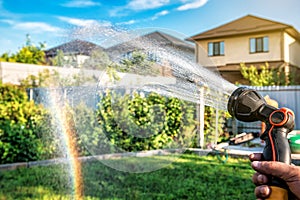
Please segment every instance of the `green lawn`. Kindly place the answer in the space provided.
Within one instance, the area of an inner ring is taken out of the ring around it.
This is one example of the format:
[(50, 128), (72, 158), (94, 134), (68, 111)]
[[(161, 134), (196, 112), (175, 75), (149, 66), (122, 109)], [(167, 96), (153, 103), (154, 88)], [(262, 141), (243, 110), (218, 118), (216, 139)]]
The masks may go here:
[[(99, 161), (87, 162), (82, 165), (82, 169), (84, 186), (84, 199), (163, 199), (176, 199), (231, 200), (251, 200), (255, 199), (253, 192), (254, 186), (251, 181), (251, 177), (253, 173), (248, 160), (229, 158), (225, 164), (219, 161), (217, 157), (207, 156), (200, 157), (192, 154), (184, 154), (173, 162), (158, 170), (145, 173), (130, 173), (113, 169), (103, 164)], [(0, 171), (0, 200), (21, 199), (73, 199), (71, 184), (67, 184), (70, 180), (68, 173), (65, 167), (61, 165), (54, 166), (25, 168), (12, 171)], [(131, 158), (131, 164), (134, 168), (134, 163), (139, 159), (151, 159), (151, 162), (163, 163), (169, 157), (163, 156), (158, 156), (149, 158)], [(113, 160), (110, 162), (120, 162), (120, 160)]]

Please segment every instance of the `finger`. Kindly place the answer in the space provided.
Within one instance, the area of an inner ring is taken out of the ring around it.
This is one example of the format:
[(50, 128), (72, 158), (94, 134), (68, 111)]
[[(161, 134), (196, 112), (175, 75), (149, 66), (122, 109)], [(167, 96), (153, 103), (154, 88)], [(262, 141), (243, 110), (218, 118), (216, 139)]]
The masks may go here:
[(281, 162), (267, 161), (259, 162), (261, 161), (253, 161), (251, 164), (252, 168), (258, 172), (267, 175), (269, 175), (278, 177), (284, 180), (286, 180), (288, 174), (289, 174), (290, 167), (291, 166)]
[(266, 185), (261, 185), (263, 186), (259, 186), (255, 188), (255, 194), (257, 198), (266, 198), (270, 195), (271, 191), (269, 187)]
[(265, 175), (258, 172), (257, 172), (253, 175), (252, 180), (252, 182), (256, 185), (262, 185), (268, 183), (268, 177)]
[(249, 159), (252, 161), (259, 161), (263, 160), (263, 156), (262, 153), (254, 153), (249, 155)]

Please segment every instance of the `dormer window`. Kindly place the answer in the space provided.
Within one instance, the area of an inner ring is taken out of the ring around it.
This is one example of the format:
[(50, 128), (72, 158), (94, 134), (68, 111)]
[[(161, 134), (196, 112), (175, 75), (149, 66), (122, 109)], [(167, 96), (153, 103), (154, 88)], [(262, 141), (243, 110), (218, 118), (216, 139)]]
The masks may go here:
[(208, 56), (223, 56), (224, 54), (224, 41), (219, 41), (221, 42), (209, 42), (208, 45)]
[(250, 53), (257, 53), (268, 52), (269, 50), (269, 38), (266, 36), (264, 37), (250, 38)]

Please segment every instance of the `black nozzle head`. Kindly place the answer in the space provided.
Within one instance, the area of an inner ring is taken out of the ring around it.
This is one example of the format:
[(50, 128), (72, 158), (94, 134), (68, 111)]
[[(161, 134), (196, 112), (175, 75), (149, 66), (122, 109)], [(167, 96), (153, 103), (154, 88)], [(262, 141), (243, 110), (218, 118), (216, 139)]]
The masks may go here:
[(260, 112), (260, 108), (264, 105), (266, 105), (266, 103), (263, 97), (256, 92), (255, 90), (244, 87), (238, 87), (232, 94), (229, 99), (227, 107), (230, 114), (237, 119), (241, 121), (247, 122), (260, 121), (258, 120), (265, 121), (264, 116), (261, 116)]
[(242, 93), (246, 90), (248, 89), (245, 87), (240, 87), (236, 89), (231, 95), (228, 101), (227, 108), (231, 116), (235, 116), (235, 109), (237, 101), (241, 93)]

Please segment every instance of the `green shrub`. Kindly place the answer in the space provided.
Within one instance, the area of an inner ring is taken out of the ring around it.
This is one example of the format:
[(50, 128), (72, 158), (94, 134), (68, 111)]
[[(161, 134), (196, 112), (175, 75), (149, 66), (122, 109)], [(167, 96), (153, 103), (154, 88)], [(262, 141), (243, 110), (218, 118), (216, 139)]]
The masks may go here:
[(37, 160), (41, 157), (44, 152), (43, 143), (41, 139), (41, 135), (40, 128), (44, 125), (43, 120), (46, 115), (46, 110), (39, 105), (35, 105), (33, 101), (29, 101), (26, 92), (22, 89), (16, 86), (0, 83), (0, 153), (0, 163), (4, 163), (21, 162), (28, 161)]
[(142, 94), (134, 93), (131, 97), (129, 94), (123, 95), (108, 91), (105, 95), (102, 96), (99, 105), (98, 113), (99, 121), (109, 141), (117, 148), (119, 148), (125, 151), (136, 151), (169, 148), (176, 148), (182, 146), (189, 146), (193, 137), (192, 132), (195, 126), (194, 116), (195, 106), (175, 98), (169, 98), (161, 96), (155, 93), (150, 93), (145, 98)]
[[(120, 150), (125, 151), (135, 151), (170, 148), (191, 147), (196, 147), (195, 142), (196, 124), (195, 120), (196, 105), (191, 103), (185, 102), (175, 98), (169, 98), (161, 96), (155, 93), (150, 93), (145, 96), (138, 93), (123, 95), (112, 92), (108, 92), (100, 98), (98, 110), (90, 109), (84, 104), (80, 104), (74, 108), (69, 107), (71, 124), (78, 150), (80, 156), (93, 155), (116, 152)], [(17, 86), (0, 84), (0, 163), (23, 162), (37, 160), (55, 158), (61, 156), (60, 148), (61, 140), (52, 114), (40, 105), (36, 105), (33, 101), (29, 101), (25, 90)], [(207, 141), (211, 140), (215, 134), (214, 110), (206, 108), (205, 125), (205, 133)], [(220, 113), (218, 117), (222, 117)]]
[[(217, 142), (217, 143), (222, 141), (223, 140), (229, 139), (225, 134), (223, 129), (224, 129), (225, 120), (228, 114), (228, 112), (223, 110), (216, 110), (216, 109), (212, 107), (206, 106), (205, 109), (205, 115), (204, 130), (205, 140), (207, 145), (211, 145), (213, 143)], [(218, 120), (218, 124), (216, 127), (216, 118)], [(216, 130), (218, 133), (218, 135), (216, 135)], [(218, 117), (217, 115), (218, 113)]]
[(97, 120), (97, 115), (96, 111), (92, 108), (87, 107), (87, 104), (81, 103), (72, 109), (71, 113), (74, 121), (74, 125), (76, 137), (77, 148), (80, 156), (84, 156), (93, 155), (97, 155), (111, 152), (111, 148), (109, 143), (102, 129)]

